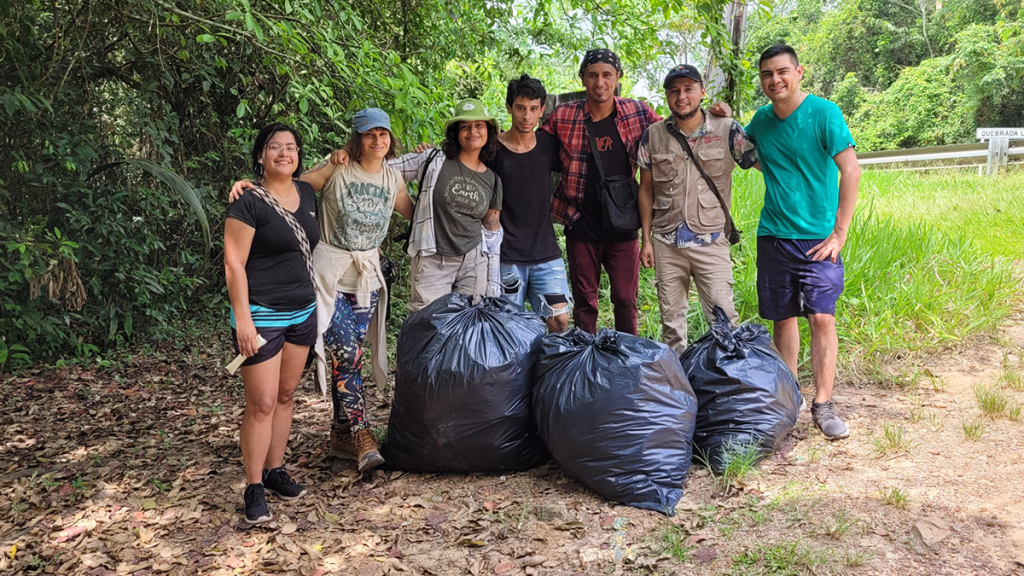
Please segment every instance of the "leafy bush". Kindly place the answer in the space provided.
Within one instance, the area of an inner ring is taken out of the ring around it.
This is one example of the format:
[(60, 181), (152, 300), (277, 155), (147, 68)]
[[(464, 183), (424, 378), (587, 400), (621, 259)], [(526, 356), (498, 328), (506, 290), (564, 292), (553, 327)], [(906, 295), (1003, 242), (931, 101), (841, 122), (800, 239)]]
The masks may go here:
[(884, 92), (867, 95), (863, 103), (850, 120), (851, 130), (860, 151), (909, 148), (957, 143), (973, 137), (974, 119), (968, 108), (965, 92), (952, 81), (952, 57), (947, 56), (924, 61), (920, 66), (905, 69), (894, 83)]

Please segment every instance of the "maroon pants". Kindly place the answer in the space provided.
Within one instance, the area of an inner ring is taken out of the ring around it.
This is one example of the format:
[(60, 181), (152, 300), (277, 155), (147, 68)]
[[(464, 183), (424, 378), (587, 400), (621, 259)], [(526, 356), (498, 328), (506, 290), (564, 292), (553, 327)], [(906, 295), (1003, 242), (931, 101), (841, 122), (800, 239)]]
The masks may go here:
[(638, 309), (637, 305), (639, 273), (638, 241), (593, 243), (566, 238), (566, 246), (574, 304), (573, 313), (575, 326), (593, 334), (597, 332), (598, 301), (602, 264), (608, 273), (616, 330), (637, 336), (638, 320)]

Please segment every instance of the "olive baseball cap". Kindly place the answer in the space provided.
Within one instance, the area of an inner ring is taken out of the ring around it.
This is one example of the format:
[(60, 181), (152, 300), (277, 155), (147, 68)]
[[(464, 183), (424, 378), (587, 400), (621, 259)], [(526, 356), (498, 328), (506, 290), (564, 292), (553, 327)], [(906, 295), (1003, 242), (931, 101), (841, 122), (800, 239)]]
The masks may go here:
[(455, 109), (455, 115), (445, 123), (445, 132), (453, 124), (458, 122), (467, 121), (471, 122), (478, 121), (483, 121), (487, 122), (493, 126), (495, 130), (499, 130), (498, 122), (493, 116), (489, 115), (484, 105), (481, 101), (474, 99), (465, 99), (458, 103)]

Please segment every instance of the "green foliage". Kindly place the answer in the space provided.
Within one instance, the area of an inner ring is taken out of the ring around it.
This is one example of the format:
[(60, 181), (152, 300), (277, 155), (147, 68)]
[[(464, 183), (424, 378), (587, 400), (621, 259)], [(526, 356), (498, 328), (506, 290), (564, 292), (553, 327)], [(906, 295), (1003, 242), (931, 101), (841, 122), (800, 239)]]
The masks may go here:
[(127, 159), (108, 163), (93, 169), (87, 178), (91, 177), (106, 170), (122, 165), (128, 165), (145, 171), (170, 188), (187, 202), (201, 225), (207, 247), (211, 246), (211, 238), (209, 225), (201, 203), (195, 192), (187, 182), (175, 173), (153, 162), (142, 159)]
[(1024, 13), (1018, 1), (966, 0), (962, 2), (890, 2), (883, 0), (793, 0), (781, 5), (769, 18), (760, 18), (755, 24), (748, 46), (751, 56), (780, 39), (795, 46), (805, 68), (804, 87), (810, 92), (837, 101), (845, 114), (861, 151), (941, 145), (973, 141), (976, 126), (1018, 126), (1024, 119), (1024, 69), (1019, 65), (1024, 57)]
[(925, 61), (919, 66), (905, 69), (899, 77), (886, 91), (868, 95), (850, 120), (851, 130), (860, 150), (892, 149), (942, 145), (961, 141), (973, 136), (974, 120), (966, 105), (964, 92), (950, 81), (952, 58), (948, 56)]
[[(129, 3), (104, 0), (0, 2), (0, 132), (9, 155), (0, 172), (0, 333), (33, 350), (33, 359), (91, 354), (139, 337), (173, 337), (182, 322), (222, 322), (227, 308), (219, 251), (226, 186), (249, 173), (248, 150), (258, 129), (274, 120), (290, 123), (304, 136), (307, 160), (314, 161), (347, 141), (352, 114), (365, 106), (378, 106), (390, 112), (394, 131), (406, 145), (439, 140), (441, 128), (455, 100), (479, 95), (501, 117), (506, 81), (526, 71), (544, 80), (552, 94), (580, 88), (576, 70), (582, 51), (599, 45), (617, 49), (625, 64), (624, 94), (638, 81), (657, 86), (668, 59), (701, 45), (727, 52), (720, 15), (726, 0), (533, 0), (526, 2), (457, 2), (446, 0), (329, 2), (324, 0), (143, 0)], [(389, 240), (384, 249), (395, 256), (401, 251)], [(138, 170), (107, 169), (127, 163)], [(406, 225), (397, 222), (391, 233), (401, 233)], [(405, 313), (398, 303), (395, 322)], [(401, 303), (404, 282), (395, 293)]]
[(1024, 375), (1021, 371), (1019, 362), (1011, 361), (1009, 357), (1004, 353), (1002, 364), (1002, 373), (999, 378), (999, 382), (1006, 387), (1018, 391), (1024, 391)]
[(881, 456), (886, 457), (904, 453), (911, 447), (912, 441), (904, 427), (898, 424), (885, 422), (887, 423), (883, 423), (882, 434), (878, 436), (871, 435), (872, 442)]
[(684, 529), (672, 523), (667, 523), (664, 528), (662, 534), (662, 553), (670, 555), (675, 562), (682, 563), (690, 562), (693, 558), (692, 554), (694, 547), (685, 545), (690, 536)]
[(0, 371), (2, 371), (9, 360), (18, 363), (28, 363), (30, 359), (28, 354), (29, 350), (24, 346), (20, 344), (12, 344), (8, 345), (5, 341), (0, 340)]
[(907, 490), (896, 487), (887, 487), (879, 489), (879, 493), (886, 504), (901, 510), (905, 510), (910, 502), (909, 493)]
[(860, 84), (854, 72), (848, 72), (842, 82), (838, 84), (832, 95), (832, 99), (837, 105), (846, 117), (852, 116), (858, 109), (866, 98), (865, 90)]
[(978, 441), (984, 434), (986, 427), (985, 420), (978, 418), (969, 421), (967, 420), (962, 420), (961, 423), (962, 432), (966, 441)]
[(990, 418), (1004, 417), (1013, 420), (1019, 420), (1021, 409), (1019, 404), (1015, 401), (1003, 390), (996, 386), (988, 386), (979, 384), (974, 386), (974, 391), (978, 405), (983, 414)]
[(727, 574), (749, 576), (756, 575), (795, 576), (805, 573), (823, 574), (835, 571), (834, 552), (830, 549), (819, 549), (798, 541), (790, 541), (775, 543), (760, 543), (740, 554), (733, 556), (731, 569)]

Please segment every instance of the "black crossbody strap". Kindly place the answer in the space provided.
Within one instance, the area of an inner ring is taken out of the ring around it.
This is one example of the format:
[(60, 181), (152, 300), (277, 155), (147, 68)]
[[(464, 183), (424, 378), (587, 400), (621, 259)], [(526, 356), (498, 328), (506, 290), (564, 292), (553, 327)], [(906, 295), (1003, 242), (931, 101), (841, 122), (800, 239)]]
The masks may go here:
[[(255, 195), (269, 205), (287, 224), (297, 239), (310, 281), (315, 284), (312, 260), (312, 252), (306, 232), (293, 214), (283, 207), (280, 203), (261, 183), (254, 183), (250, 189)], [(301, 191), (296, 187), (300, 202), (299, 206), (301, 210)]]
[(720, 203), (725, 215), (727, 227), (725, 231), (728, 237), (735, 228), (729, 207), (713, 181), (707, 173), (693, 152), (688, 142), (687, 138), (677, 131), (668, 130), (688, 155)]
[(588, 119), (585, 122), (586, 129), (589, 139), (592, 151), (602, 182), (606, 181), (605, 173), (601, 156), (594, 137), (592, 128), (593, 128), (592, 120)]

